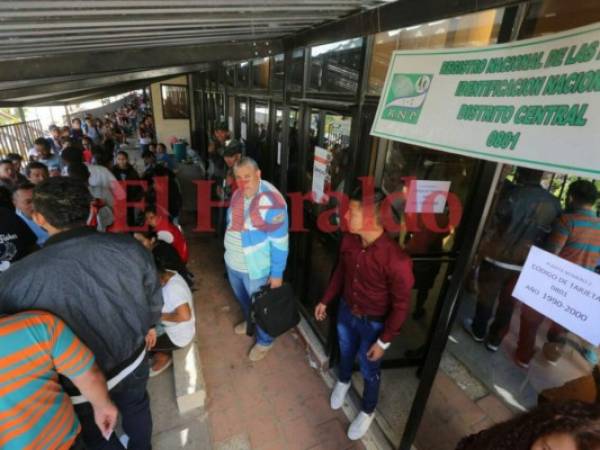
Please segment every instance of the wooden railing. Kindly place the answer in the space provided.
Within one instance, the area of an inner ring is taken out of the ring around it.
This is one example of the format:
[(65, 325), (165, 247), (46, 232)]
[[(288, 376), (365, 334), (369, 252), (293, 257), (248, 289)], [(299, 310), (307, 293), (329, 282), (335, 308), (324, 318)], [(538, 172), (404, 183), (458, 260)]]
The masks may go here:
[(0, 126), (0, 158), (10, 153), (15, 153), (20, 154), (27, 161), (27, 150), (33, 147), (35, 139), (45, 136), (44, 135), (40, 120), (31, 120), (33, 121), (22, 122), (14, 124)]

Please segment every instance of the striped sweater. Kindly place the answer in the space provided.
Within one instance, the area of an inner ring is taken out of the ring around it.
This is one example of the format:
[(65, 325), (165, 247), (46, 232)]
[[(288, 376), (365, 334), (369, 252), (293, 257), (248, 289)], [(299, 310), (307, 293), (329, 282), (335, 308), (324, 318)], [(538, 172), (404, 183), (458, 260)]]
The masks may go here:
[(563, 214), (554, 225), (552, 233), (548, 240), (546, 248), (550, 251), (567, 260), (590, 270), (594, 270), (600, 259), (600, 219), (592, 209), (579, 209), (573, 212)]

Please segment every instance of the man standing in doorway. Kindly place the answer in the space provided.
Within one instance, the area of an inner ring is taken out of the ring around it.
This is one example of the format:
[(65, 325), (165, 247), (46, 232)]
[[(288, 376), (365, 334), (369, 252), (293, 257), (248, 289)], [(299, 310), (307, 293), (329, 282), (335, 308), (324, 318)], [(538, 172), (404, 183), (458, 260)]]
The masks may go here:
[[(223, 155), (226, 166), (226, 172), (222, 181), (221, 185), (217, 187), (217, 193), (221, 201), (227, 206), (234, 192), (237, 188), (233, 171), (234, 165), (239, 161), (242, 156), (242, 147), (238, 140), (231, 140), (225, 148)], [(220, 209), (219, 214), (218, 226), (217, 230), (221, 238), (223, 237), (225, 230), (227, 208), (226, 206)]]
[[(152, 347), (157, 339), (153, 327), (159, 322), (163, 303), (159, 280), (151, 254), (130, 236), (97, 232), (93, 229), (85, 226), (89, 215), (92, 198), (85, 183), (70, 177), (50, 178), (36, 187), (33, 198), (33, 219), (51, 235), (42, 249), (13, 265), (0, 275), (0, 313), (11, 314), (35, 308), (50, 312), (61, 318), (93, 353), (100, 368), (107, 378), (111, 397), (121, 413), (123, 428), (129, 439), (129, 449), (146, 450), (151, 449), (152, 421), (148, 395), (146, 391), (149, 369), (145, 347)], [(108, 443), (96, 427), (92, 406), (82, 398), (74, 387), (65, 383), (65, 388), (71, 396), (82, 427), (82, 433), (86, 446), (91, 449), (124, 450), (114, 433)]]
[[(507, 184), (500, 193), (494, 215), (480, 246), (479, 256), (482, 260), (479, 266), (477, 302), (473, 318), (465, 320), (463, 326), (475, 342), (484, 342), (487, 349), (492, 352), (497, 351), (508, 331), (515, 304), (512, 292), (526, 258), (532, 245), (542, 246), (551, 231), (552, 224), (561, 212), (560, 201), (541, 186), (542, 171), (526, 168), (518, 168), (516, 175), (516, 184)], [(493, 321), (488, 327), (489, 322), (493, 315), (496, 298), (498, 302)]]
[(335, 410), (341, 408), (350, 385), (353, 366), (357, 355), (364, 380), (364, 387), (361, 411), (349, 427), (348, 438), (358, 440), (365, 434), (373, 420), (379, 393), (381, 359), (402, 326), (409, 310), (411, 288), (414, 283), (411, 258), (386, 234), (381, 221), (380, 208), (385, 196), (381, 191), (363, 192), (363, 188), (358, 188), (351, 197), (348, 211), (345, 216), (350, 234), (344, 234), (341, 244), (339, 262), (322, 299), (315, 309), (315, 318), (320, 321), (325, 320), (327, 307), (336, 297), (341, 296), (337, 320), (337, 327), (340, 355), (338, 379), (331, 397), (331, 408)]
[[(261, 173), (255, 161), (250, 158), (241, 158), (234, 166), (235, 179), (238, 189), (234, 191), (227, 214), (227, 226), (224, 240), (226, 269), (231, 286), (244, 314), (245, 320), (235, 327), (235, 334), (245, 335), (251, 307), (251, 296), (267, 284), (271, 288), (277, 288), (282, 285), (288, 252), (288, 220), (286, 203), (280, 192), (270, 183), (261, 179)], [(256, 342), (249, 354), (250, 361), (258, 361), (264, 358), (273, 345), (273, 338), (260, 328), (256, 327)]]

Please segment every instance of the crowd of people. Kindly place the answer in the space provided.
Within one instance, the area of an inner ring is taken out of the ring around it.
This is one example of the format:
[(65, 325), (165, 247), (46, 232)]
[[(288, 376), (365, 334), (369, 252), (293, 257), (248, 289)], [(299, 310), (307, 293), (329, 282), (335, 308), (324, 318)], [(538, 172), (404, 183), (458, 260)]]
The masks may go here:
[[(83, 126), (80, 119), (74, 117), (70, 127), (50, 127), (49, 135), (37, 138), (25, 165), (21, 155), (10, 155), (0, 162), (0, 379), (0, 448), (9, 450), (26, 448), (69, 449), (151, 449), (152, 420), (146, 386), (148, 378), (160, 374), (171, 365), (171, 352), (188, 345), (196, 335), (192, 294), (193, 276), (187, 268), (188, 254), (187, 243), (177, 221), (182, 200), (174, 175), (162, 155), (167, 149), (155, 141), (156, 155), (150, 148), (144, 151), (145, 168), (141, 174), (130, 164), (128, 151), (118, 148), (134, 137), (154, 136), (151, 115), (142, 115), (137, 98), (101, 120), (86, 115)], [(129, 201), (145, 200), (146, 209), (127, 208), (127, 225), (145, 226), (145, 231), (133, 234), (115, 230), (116, 203), (122, 195)], [(168, 212), (156, 205), (156, 177), (167, 177), (170, 191)], [(144, 180), (149, 186), (121, 186), (116, 181)], [(124, 434), (118, 438), (114, 432), (119, 415)]]

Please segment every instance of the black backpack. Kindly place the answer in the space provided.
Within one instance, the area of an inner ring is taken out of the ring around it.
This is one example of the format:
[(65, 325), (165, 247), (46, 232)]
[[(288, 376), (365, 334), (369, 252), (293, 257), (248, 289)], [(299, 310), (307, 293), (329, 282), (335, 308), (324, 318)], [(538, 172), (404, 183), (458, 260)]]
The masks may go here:
[(252, 295), (252, 302), (249, 325), (247, 329), (247, 335), (253, 336), (255, 329), (255, 325), (257, 325), (274, 338), (284, 333), (298, 324), (300, 320), (300, 315), (294, 299), (291, 285), (284, 283), (281, 287), (272, 289), (267, 286), (263, 286), (260, 290)]

